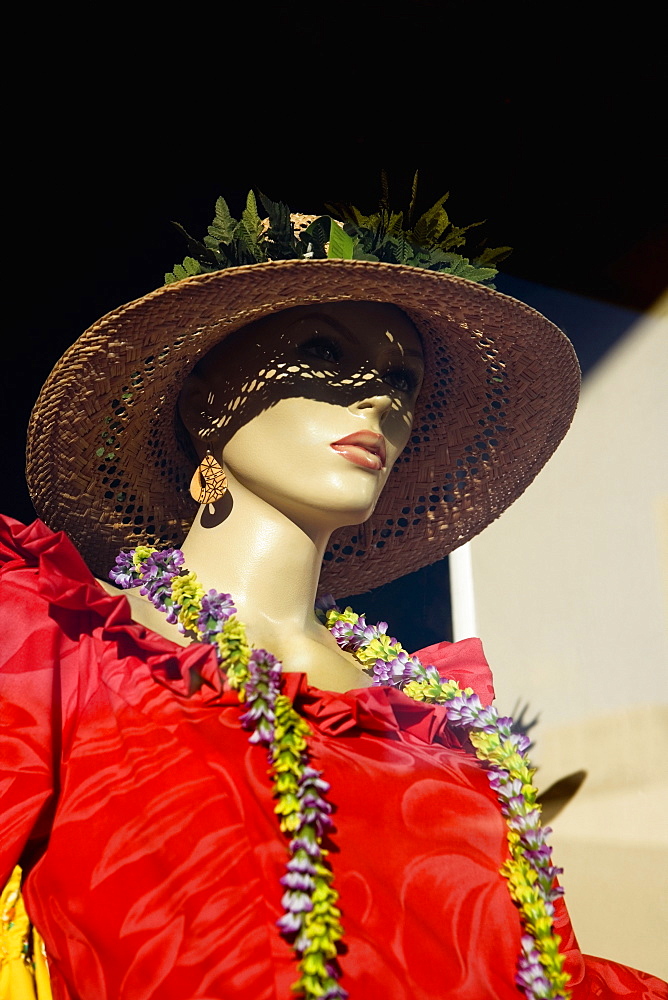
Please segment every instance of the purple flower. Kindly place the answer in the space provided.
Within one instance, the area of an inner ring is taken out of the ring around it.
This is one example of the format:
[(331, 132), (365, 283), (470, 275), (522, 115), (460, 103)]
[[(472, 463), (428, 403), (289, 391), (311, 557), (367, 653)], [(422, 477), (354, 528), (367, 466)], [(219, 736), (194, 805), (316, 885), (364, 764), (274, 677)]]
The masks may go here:
[(364, 616), (361, 616), (356, 624), (342, 620), (338, 621), (331, 627), (330, 631), (339, 645), (343, 648), (353, 652), (360, 648), (362, 644), (361, 634), (366, 626)]
[(298, 953), (303, 954), (309, 946), (311, 944), (311, 940), (308, 934), (301, 932), (299, 936), (295, 939), (293, 947)]
[(488, 777), (490, 785), (500, 798), (510, 801), (511, 799), (521, 795), (522, 791), (522, 781), (518, 778), (511, 778), (507, 772), (501, 770), (493, 769), (488, 772)]
[(245, 688), (247, 709), (241, 716), (242, 725), (253, 730), (248, 740), (252, 743), (269, 743), (273, 739), (274, 729), (276, 700), (280, 687), (281, 664), (273, 655), (262, 649), (256, 649), (251, 652), (248, 665), (250, 675)]
[(414, 669), (414, 677), (422, 677), (426, 680), (434, 684), (439, 684), (442, 680), (437, 668), (433, 665), (429, 665), (421, 669), (421, 665), (419, 661), (416, 657), (411, 657), (411, 662)]
[(140, 593), (146, 596), (155, 607), (168, 615), (167, 620), (173, 624), (177, 622), (176, 616), (181, 607), (173, 605), (171, 598), (171, 582), (174, 577), (180, 575), (184, 560), (183, 553), (177, 549), (168, 549), (151, 553), (142, 563), (139, 570), (135, 569), (131, 553), (122, 553), (116, 559), (118, 569), (111, 572), (112, 579), (117, 579), (122, 586), (140, 586)]
[(394, 686), (393, 665), (393, 661), (387, 661), (377, 658), (373, 665), (372, 672), (373, 682), (375, 686)]
[(326, 780), (322, 778), (322, 772), (308, 765), (303, 768), (300, 782), (304, 787), (308, 786), (316, 789), (321, 792), (326, 794), (330, 789), (330, 785)]
[(114, 584), (120, 588), (127, 589), (139, 586), (141, 582), (138, 572), (135, 568), (131, 552), (121, 552), (115, 559), (115, 566), (109, 571), (109, 577)]
[(184, 564), (184, 556), (181, 550), (173, 548), (152, 552), (142, 564), (141, 574), (144, 581), (148, 581), (169, 578), (179, 575)]
[(564, 895), (564, 890), (562, 886), (554, 884), (556, 878), (563, 873), (563, 868), (558, 867), (551, 865), (543, 865), (538, 872), (538, 882), (546, 898), (553, 901)]
[(320, 596), (315, 603), (315, 608), (324, 612), (331, 610), (336, 610), (338, 613), (339, 609), (332, 594), (329, 593)]
[[(274, 732), (273, 720), (261, 719), (258, 723), (249, 737), (249, 743), (253, 744), (268, 743), (272, 740)], [(248, 720), (248, 715), (243, 715), (241, 721), (245, 728), (250, 728), (245, 724)]]
[(524, 855), (534, 868), (538, 868), (546, 862), (549, 862), (551, 855), (551, 848), (548, 844), (543, 844), (534, 849), (525, 849)]
[(326, 831), (332, 827), (332, 822), (329, 815), (331, 812), (331, 805), (320, 798), (312, 795), (309, 795), (300, 800), (301, 811), (304, 823), (313, 826), (316, 830), (318, 836), (322, 836)]
[(467, 695), (463, 694), (455, 697), (447, 704), (447, 717), (449, 722), (456, 725), (473, 726), (476, 722), (482, 710), (482, 706), (480, 700), (477, 695)]
[[(375, 626), (367, 624), (365, 616), (361, 615), (356, 623), (341, 621), (335, 623), (330, 630), (339, 645), (350, 652), (355, 652), (362, 647), (367, 645), (374, 639), (386, 634), (388, 626), (386, 622), (379, 622)], [(396, 643), (396, 639), (391, 639), (391, 643)]]
[(388, 661), (377, 659), (374, 664), (372, 674), (375, 686), (395, 686), (402, 687), (411, 680), (418, 676), (419, 661), (402, 650), (397, 656)]
[[(530, 739), (524, 734), (510, 732), (508, 733), (501, 731), (500, 734), (504, 742), (513, 747), (519, 755), (524, 755), (530, 746)], [(484, 727), (486, 732), (499, 732), (499, 725), (492, 723)]]
[(220, 632), (225, 622), (237, 612), (230, 594), (220, 593), (212, 589), (202, 597), (201, 611), (197, 621), (197, 629), (203, 641), (210, 641), (216, 634)]
[(327, 986), (325, 993), (322, 994), (321, 1000), (347, 1000), (348, 996), (347, 991), (340, 986), (336, 981), (336, 973), (332, 966), (328, 964), (326, 968), (332, 978), (331, 982)]
[(332, 828), (332, 822), (330, 816), (332, 808), (320, 793), (325, 794), (329, 789), (329, 784), (322, 779), (320, 772), (310, 766), (306, 766), (301, 776), (297, 793), (303, 818), (303, 826), (314, 828), (317, 837), (321, 837), (326, 831)]
[(291, 840), (289, 845), (290, 851), (295, 854), (299, 851), (304, 851), (308, 856), (318, 859), (323, 855), (320, 847), (315, 838), (314, 832), (311, 827), (307, 826), (301, 828), (297, 836)]
[(498, 713), (494, 706), (489, 705), (481, 708), (477, 715), (475, 726), (476, 729), (481, 729), (487, 732), (497, 732)]
[(305, 892), (298, 890), (288, 890), (283, 896), (281, 900), (281, 904), (286, 911), (295, 914), (306, 912), (310, 912), (313, 908), (313, 904), (309, 895)]
[[(367, 645), (374, 639), (387, 634), (388, 622), (378, 622), (375, 626), (367, 624), (364, 616), (361, 616), (357, 624), (353, 627), (354, 637), (354, 641), (357, 647)], [(397, 639), (391, 638), (390, 641), (393, 645), (397, 643)]]
[(539, 1000), (539, 998), (546, 998), (550, 996), (550, 984), (545, 976), (543, 967), (533, 939), (530, 935), (523, 935), (522, 940), (522, 950), (518, 963), (518, 969), (515, 979), (518, 986), (523, 989), (527, 997), (531, 1000)]
[(507, 737), (511, 735), (513, 722), (512, 717), (500, 716), (496, 720), (496, 727), (500, 735)]
[(177, 614), (182, 606), (173, 603), (171, 596), (171, 579), (174, 577), (170, 577), (166, 579), (155, 578), (149, 581), (145, 581), (141, 587), (140, 593), (147, 596), (151, 603), (159, 610), (167, 614), (167, 621), (171, 624), (178, 624)]
[[(505, 816), (512, 816), (521, 814), (525, 807), (525, 802), (524, 798), (521, 794), (510, 796), (504, 801), (502, 801), (502, 810)], [(499, 798), (503, 798), (500, 795)]]
[(282, 934), (289, 935), (299, 931), (302, 925), (302, 917), (295, 913), (288, 911), (276, 922), (276, 925)]
[(316, 868), (308, 854), (302, 849), (298, 849), (295, 855), (291, 858), (286, 867), (289, 872), (297, 872), (312, 875), (316, 874)]
[(310, 893), (315, 887), (315, 881), (310, 875), (292, 871), (290, 871), (279, 880), (282, 885), (289, 889)]
[(524, 815), (520, 815), (509, 817), (507, 822), (508, 828), (518, 831), (520, 834), (531, 831), (533, 833), (540, 831), (541, 838), (547, 831), (540, 828), (540, 809), (532, 809), (527, 811)]

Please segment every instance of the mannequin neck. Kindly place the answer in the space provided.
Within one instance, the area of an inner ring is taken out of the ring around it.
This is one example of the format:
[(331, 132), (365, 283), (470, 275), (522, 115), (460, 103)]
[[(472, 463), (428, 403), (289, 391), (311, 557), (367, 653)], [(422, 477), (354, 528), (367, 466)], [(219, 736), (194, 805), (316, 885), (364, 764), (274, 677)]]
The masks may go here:
[(201, 508), (182, 547), (188, 569), (195, 572), (205, 588), (231, 594), (239, 613), (255, 643), (259, 644), (253, 633), (254, 626), (264, 632), (269, 629), (301, 629), (307, 631), (316, 620), (313, 611), (322, 559), (332, 529), (327, 524), (299, 523), (257, 496), (230, 476), (230, 493), (235, 498), (223, 520), (210, 516), (206, 507)]
[(187, 569), (195, 573), (204, 588), (230, 594), (252, 645), (267, 649), (282, 661), (284, 670), (306, 672), (310, 683), (325, 689), (340, 691), (369, 686), (371, 679), (350, 654), (342, 651), (329, 631), (315, 618), (314, 607), (322, 559), (332, 530), (331, 511), (319, 521), (317, 515), (307, 519), (290, 516), (247, 489), (228, 473), (230, 492), (234, 499), (224, 519), (209, 515), (206, 507), (201, 508), (182, 548)]

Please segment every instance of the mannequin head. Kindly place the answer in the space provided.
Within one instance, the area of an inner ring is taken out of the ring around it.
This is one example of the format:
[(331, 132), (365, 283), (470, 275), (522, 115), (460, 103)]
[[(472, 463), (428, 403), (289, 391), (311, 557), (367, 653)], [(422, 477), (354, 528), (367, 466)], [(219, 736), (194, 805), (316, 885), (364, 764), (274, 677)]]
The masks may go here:
[[(208, 449), (225, 467), (234, 503), (234, 488), (241, 486), (295, 520), (316, 519), (333, 528), (360, 522), (370, 516), (394, 462), (406, 444), (424, 371), (420, 338), (407, 316), (394, 306), (369, 302), (337, 302), (282, 310), (244, 328), (207, 354), (184, 385), (179, 404), (180, 415), (200, 458)], [(359, 440), (344, 440), (361, 433)]]

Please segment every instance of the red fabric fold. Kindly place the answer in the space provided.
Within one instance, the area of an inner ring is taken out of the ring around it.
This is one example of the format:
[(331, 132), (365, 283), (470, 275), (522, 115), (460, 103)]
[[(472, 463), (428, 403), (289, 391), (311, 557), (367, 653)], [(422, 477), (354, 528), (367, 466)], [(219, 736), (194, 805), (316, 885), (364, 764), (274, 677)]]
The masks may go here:
[[(196, 643), (182, 647), (132, 621), (130, 606), (124, 596), (112, 596), (100, 587), (77, 551), (64, 533), (53, 533), (39, 519), (27, 527), (10, 518), (0, 519), (0, 557), (39, 568), (39, 591), (50, 603), (71, 611), (91, 611), (104, 619), (103, 638), (116, 644), (116, 656), (147, 655), (154, 680), (182, 698), (196, 697), (212, 707), (238, 704), (238, 695), (225, 687), (212, 647)], [(447, 729), (445, 708), (417, 703), (395, 690), (386, 688), (363, 688), (342, 695), (309, 687), (305, 674), (285, 671), (281, 689), (323, 733), (334, 737), (356, 727), (371, 732), (406, 731), (425, 742), (457, 747), (460, 742)], [(479, 639), (467, 639), (456, 643), (439, 642), (414, 653), (426, 665), (434, 665), (444, 679), (455, 679), (463, 687), (472, 687), (485, 705), (494, 698), (491, 674)]]
[(480, 699), (483, 705), (490, 705), (494, 699), (494, 691), (492, 674), (484, 654), (481, 640), (477, 638), (467, 638), (453, 643), (443, 641), (418, 650), (415, 654), (423, 664), (436, 666), (441, 677), (456, 680), (462, 688), (471, 687)]
[[(0, 518), (0, 572), (2, 579), (0, 674), (4, 728), (0, 760), (3, 830), (0, 846), (0, 878), (20, 858), (28, 861), (25, 902), (48, 947), (55, 995), (64, 1000), (141, 1000), (226, 997), (236, 1000), (288, 1000), (296, 974), (294, 955), (277, 932), (287, 848), (274, 814), (275, 801), (264, 748), (249, 745), (235, 691), (225, 690), (211, 647), (197, 644), (183, 648), (131, 621), (129, 603), (100, 589), (69, 541), (38, 522), (28, 527)], [(346, 941), (340, 960), (351, 1000), (518, 1000), (514, 979), (521, 938), (520, 921), (499, 870), (507, 858), (506, 827), (482, 766), (450, 740), (443, 707), (416, 704), (394, 689), (370, 688), (339, 694), (310, 688), (303, 674), (285, 673), (282, 687), (312, 725), (308, 756), (329, 782), (335, 828), (329, 859), (341, 900)], [(575, 982), (574, 999), (665, 1000), (665, 983), (601, 960), (582, 959), (561, 902), (558, 925)], [(485, 699), (492, 689), (480, 644), (469, 640), (421, 650), (423, 659)], [(198, 676), (207, 682), (193, 693)]]
[[(50, 603), (65, 610), (93, 612), (104, 622), (100, 637), (115, 644), (118, 658), (144, 654), (149, 658), (151, 671), (156, 681), (183, 697), (191, 697), (196, 686), (203, 701), (218, 702), (223, 685), (214, 650), (210, 646), (199, 644), (182, 647), (132, 620), (130, 605), (123, 595), (110, 595), (98, 583), (71, 542), (63, 532), (53, 533), (40, 519), (27, 526), (11, 518), (0, 517), (0, 563), (7, 570), (32, 567), (38, 568), (38, 592)], [(193, 671), (204, 681), (204, 687), (194, 684)]]

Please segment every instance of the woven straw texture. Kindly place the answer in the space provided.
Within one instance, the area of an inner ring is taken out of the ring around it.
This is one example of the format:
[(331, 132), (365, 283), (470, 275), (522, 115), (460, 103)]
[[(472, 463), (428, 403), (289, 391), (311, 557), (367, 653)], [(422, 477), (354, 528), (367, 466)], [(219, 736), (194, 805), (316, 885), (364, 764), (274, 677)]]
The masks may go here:
[(294, 306), (329, 301), (364, 300), (395, 304), (406, 312), (420, 332), (425, 350), (426, 374), (409, 443), (395, 465), (372, 518), (363, 525), (339, 530), (333, 536), (322, 568), (321, 589), (341, 596), (360, 593), (438, 560), (482, 530), (522, 493), (557, 447), (572, 420), (579, 389), (579, 368), (570, 342), (553, 324), (524, 304), (473, 282), (420, 269), (362, 261), (292, 260), (246, 266), (197, 276), (159, 289), (106, 315), (80, 337), (51, 373), (34, 408), (29, 429), (27, 475), (36, 510), (52, 529), (67, 531), (95, 573), (105, 577), (120, 547), (181, 544), (198, 509), (187, 491), (194, 469), (176, 441), (175, 408), (182, 382), (203, 355), (233, 331), (268, 314)]

